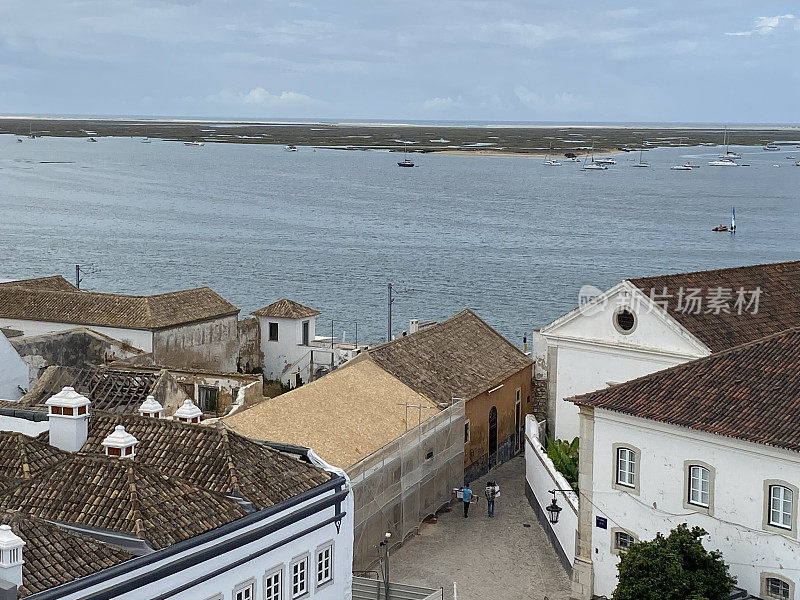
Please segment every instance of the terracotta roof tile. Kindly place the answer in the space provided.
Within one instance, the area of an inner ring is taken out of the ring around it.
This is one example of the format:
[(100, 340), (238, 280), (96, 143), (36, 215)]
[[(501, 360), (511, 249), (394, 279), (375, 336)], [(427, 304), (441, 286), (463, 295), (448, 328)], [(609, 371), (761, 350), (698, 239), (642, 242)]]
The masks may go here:
[(60, 275), (55, 276), (50, 276), (21, 280), (17, 280), (0, 283), (0, 287), (21, 287), (29, 289), (36, 289), (60, 291), (77, 291), (77, 288)]
[(296, 319), (307, 318), (319, 315), (321, 312), (288, 299), (282, 299), (264, 308), (259, 309), (250, 314), (257, 316), (279, 318)]
[(19, 596), (23, 598), (88, 575), (131, 559), (133, 555), (121, 549), (112, 547), (99, 541), (90, 540), (62, 529), (41, 519), (14, 511), (0, 512), (0, 523), (9, 525), (14, 533), (26, 543), (23, 550), (24, 561), (23, 568), (23, 584), (19, 591)]
[(412, 389), (439, 403), (449, 402), (454, 396), (469, 399), (486, 391), (491, 387), (532, 364), (532, 360), (510, 343), (470, 310), (465, 310), (451, 318), (406, 336), (369, 350), (367, 354), (377, 364)]
[(208, 287), (185, 290), (150, 296), (140, 296), (33, 288), (6, 285), (0, 287), (0, 317), (29, 320), (152, 330), (224, 316), (238, 314), (239, 310)]
[(670, 368), (635, 380), (570, 399), (577, 404), (590, 406), (754, 442), (781, 447), (800, 452), (800, 362), (800, 329), (794, 328), (757, 341)]
[[(686, 329), (707, 346), (713, 353), (758, 339), (789, 328), (800, 326), (800, 261), (786, 262), (629, 279), (632, 283), (647, 295), (661, 294), (665, 287), (674, 298), (669, 299), (668, 312)], [(733, 297), (729, 304), (729, 312), (709, 313), (707, 303), (703, 305), (700, 313), (678, 311), (677, 296), (681, 288), (685, 291), (691, 289), (700, 289), (703, 297), (715, 289), (722, 288), (731, 292)], [(737, 290), (741, 288), (748, 291), (761, 289), (756, 312), (745, 310), (740, 315), (734, 307)]]
[[(196, 486), (212, 492), (242, 496), (261, 509), (275, 504), (328, 481), (331, 475), (326, 471), (219, 427), (201, 426), (163, 419), (156, 419), (134, 415), (103, 413), (92, 410), (89, 425), (89, 435), (83, 450), (87, 452), (103, 453), (102, 441), (119, 424), (124, 425), (126, 431), (137, 438), (136, 461), (155, 469), (166, 476), (182, 479)], [(48, 438), (46, 431), (38, 438), (45, 442)]]
[(155, 549), (160, 549), (218, 527), (243, 516), (245, 512), (236, 501), (173, 478), (143, 464), (137, 459), (123, 459), (79, 453), (68, 457), (34, 478), (7, 489), (0, 496), (0, 507), (17, 510), (43, 519), (125, 533), (146, 541)]
[(10, 481), (29, 479), (43, 470), (56, 464), (68, 456), (69, 454), (47, 444), (20, 433), (7, 431), (0, 431), (0, 480)]

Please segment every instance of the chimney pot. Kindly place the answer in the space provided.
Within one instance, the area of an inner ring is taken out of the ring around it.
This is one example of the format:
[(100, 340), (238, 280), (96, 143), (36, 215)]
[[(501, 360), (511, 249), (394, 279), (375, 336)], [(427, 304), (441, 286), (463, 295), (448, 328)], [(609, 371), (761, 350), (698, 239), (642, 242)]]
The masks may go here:
[(102, 443), (105, 449), (107, 456), (112, 456), (122, 458), (133, 458), (135, 455), (135, 450), (138, 440), (132, 435), (126, 431), (123, 425), (116, 425), (113, 432), (106, 437)]
[(409, 334), (413, 334), (418, 332), (419, 330), (419, 319), (411, 319), (410, 322), (409, 330)]
[(199, 424), (202, 416), (202, 411), (194, 404), (192, 400), (187, 398), (184, 403), (174, 414), (174, 418), (182, 422)]
[(73, 452), (79, 451), (85, 445), (88, 435), (88, 423), (90, 402), (88, 398), (75, 391), (72, 387), (66, 386), (59, 392), (48, 399), (45, 403), (48, 407), (49, 436), (51, 445), (66, 451)]
[(3, 523), (0, 527), (0, 579), (10, 582), (18, 587), (22, 585), (22, 566), (24, 562), (22, 553), (22, 549), (25, 544), (23, 540), (12, 531), (10, 526)]
[(164, 411), (163, 407), (152, 395), (148, 395), (146, 399), (142, 404), (138, 410), (139, 414), (142, 416), (156, 418), (162, 418)]

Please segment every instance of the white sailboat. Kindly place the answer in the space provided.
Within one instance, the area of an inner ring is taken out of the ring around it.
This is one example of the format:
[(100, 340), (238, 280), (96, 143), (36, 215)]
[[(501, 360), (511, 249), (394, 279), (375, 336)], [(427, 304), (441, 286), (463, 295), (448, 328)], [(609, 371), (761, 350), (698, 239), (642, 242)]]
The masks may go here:
[(549, 156), (549, 152), (552, 151), (552, 145), (542, 164), (546, 166), (562, 166), (562, 162), (556, 159), (550, 159)]
[(584, 164), (581, 170), (607, 170), (608, 167), (595, 161), (593, 154), (594, 144), (592, 140), (591, 157), (591, 161), (587, 163), (585, 157)]
[(639, 161), (632, 166), (634, 167), (645, 168), (649, 168), (650, 164), (646, 162), (643, 162), (642, 158), (643, 150), (640, 150)]

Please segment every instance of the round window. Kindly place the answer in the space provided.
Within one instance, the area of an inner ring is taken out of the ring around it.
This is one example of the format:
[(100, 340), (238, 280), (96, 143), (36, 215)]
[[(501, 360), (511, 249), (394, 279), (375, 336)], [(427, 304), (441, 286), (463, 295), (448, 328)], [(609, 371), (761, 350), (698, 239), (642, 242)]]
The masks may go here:
[(632, 332), (636, 325), (636, 317), (629, 309), (624, 308), (617, 311), (614, 318), (614, 323), (616, 328), (620, 333), (627, 334)]

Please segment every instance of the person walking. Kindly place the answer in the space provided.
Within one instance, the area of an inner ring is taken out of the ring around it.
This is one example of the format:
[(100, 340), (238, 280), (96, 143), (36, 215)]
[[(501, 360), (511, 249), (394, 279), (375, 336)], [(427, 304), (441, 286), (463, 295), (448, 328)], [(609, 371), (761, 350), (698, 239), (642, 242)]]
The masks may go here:
[(500, 488), (496, 483), (491, 481), (487, 481), (485, 491), (485, 496), (487, 500), (488, 510), (488, 517), (494, 517), (495, 500), (500, 494)]
[(464, 518), (468, 518), (468, 514), (469, 508), (472, 498), (473, 493), (471, 489), (465, 485), (461, 490), (462, 497), (464, 508)]

